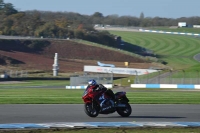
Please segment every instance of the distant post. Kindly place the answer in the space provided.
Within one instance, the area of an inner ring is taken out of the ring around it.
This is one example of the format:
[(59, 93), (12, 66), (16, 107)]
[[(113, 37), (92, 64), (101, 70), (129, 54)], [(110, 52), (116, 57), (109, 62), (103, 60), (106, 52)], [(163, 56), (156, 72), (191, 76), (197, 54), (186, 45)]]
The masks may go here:
[(127, 68), (129, 66), (129, 62), (124, 62), (124, 64)]
[(52, 66), (53, 66), (53, 70), (52, 68), (53, 72), (53, 76), (58, 76), (58, 69), (59, 71), (58, 62), (58, 54), (56, 53), (55, 52), (54, 63)]

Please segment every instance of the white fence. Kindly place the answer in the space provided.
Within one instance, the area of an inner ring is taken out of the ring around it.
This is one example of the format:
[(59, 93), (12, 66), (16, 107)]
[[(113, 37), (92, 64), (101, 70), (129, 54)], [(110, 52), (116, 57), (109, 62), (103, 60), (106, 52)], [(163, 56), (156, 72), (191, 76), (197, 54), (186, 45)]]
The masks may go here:
[(24, 70), (4, 70), (0, 69), (0, 76), (1, 74), (0, 78), (16, 77), (28, 77), (28, 72)]

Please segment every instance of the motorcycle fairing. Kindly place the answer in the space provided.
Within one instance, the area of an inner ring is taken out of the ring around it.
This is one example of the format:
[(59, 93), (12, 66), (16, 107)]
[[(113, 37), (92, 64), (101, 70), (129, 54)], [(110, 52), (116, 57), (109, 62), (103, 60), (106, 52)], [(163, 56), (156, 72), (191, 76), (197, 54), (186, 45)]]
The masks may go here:
[(126, 92), (122, 92), (124, 91), (115, 93), (116, 100), (117, 99), (119, 99), (126, 95)]

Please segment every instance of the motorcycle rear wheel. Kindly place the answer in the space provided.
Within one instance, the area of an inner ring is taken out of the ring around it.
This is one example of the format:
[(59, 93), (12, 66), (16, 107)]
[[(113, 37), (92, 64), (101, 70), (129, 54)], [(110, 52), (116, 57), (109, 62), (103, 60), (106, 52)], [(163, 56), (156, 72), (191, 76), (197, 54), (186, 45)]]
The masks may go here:
[(93, 106), (92, 108), (92, 103), (88, 103), (84, 104), (84, 110), (87, 115), (91, 117), (97, 117), (99, 113), (99, 112), (96, 106)]
[(132, 109), (129, 103), (125, 103), (125, 102), (122, 104), (126, 104), (126, 107), (118, 107), (116, 110), (119, 115), (123, 117), (129, 117), (132, 112)]

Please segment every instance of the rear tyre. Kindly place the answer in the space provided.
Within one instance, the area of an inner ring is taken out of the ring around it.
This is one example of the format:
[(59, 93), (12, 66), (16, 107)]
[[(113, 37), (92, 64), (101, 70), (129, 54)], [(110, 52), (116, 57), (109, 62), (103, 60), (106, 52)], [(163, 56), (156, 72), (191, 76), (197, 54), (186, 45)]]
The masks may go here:
[(87, 115), (91, 117), (97, 117), (99, 113), (99, 112), (96, 106), (93, 106), (92, 108), (92, 103), (86, 103), (84, 106), (84, 110)]
[(125, 106), (127, 107), (119, 107), (117, 108), (117, 112), (120, 116), (125, 117), (131, 116), (129, 115), (132, 113), (132, 109), (129, 103), (122, 103), (127, 105)]

